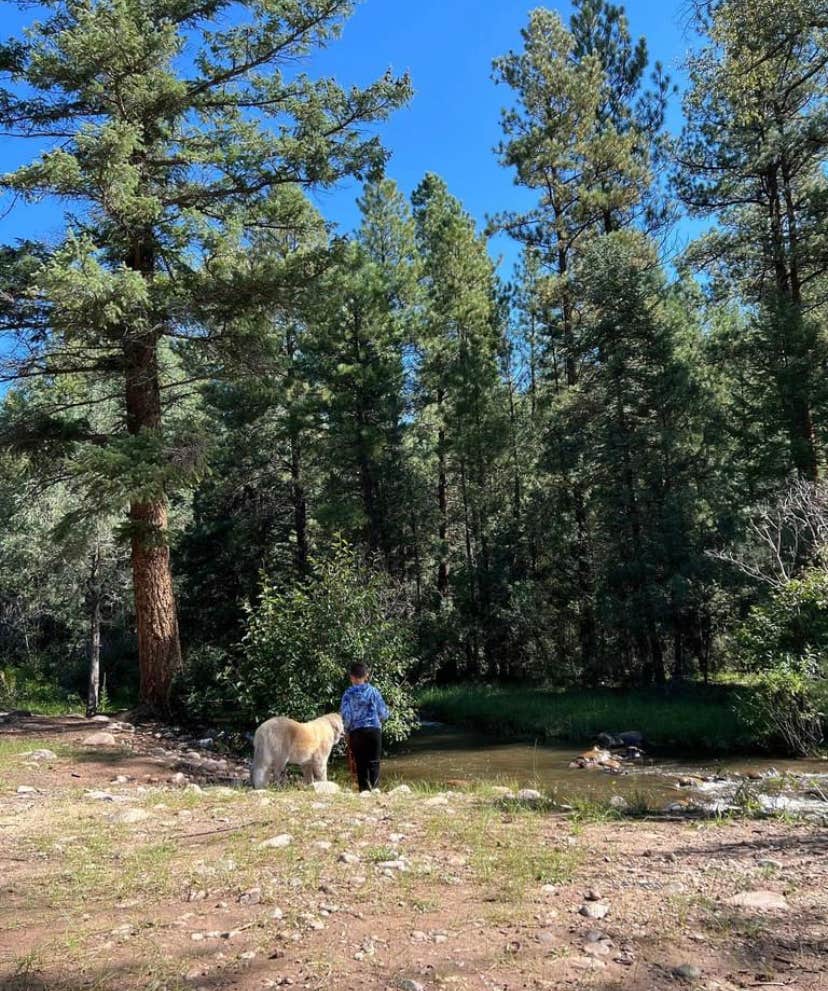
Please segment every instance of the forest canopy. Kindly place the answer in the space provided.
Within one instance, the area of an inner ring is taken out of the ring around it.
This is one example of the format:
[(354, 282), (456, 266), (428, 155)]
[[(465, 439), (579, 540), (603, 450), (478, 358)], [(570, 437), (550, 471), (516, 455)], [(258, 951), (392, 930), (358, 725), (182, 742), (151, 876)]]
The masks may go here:
[[(61, 211), (59, 239), (15, 241), (0, 248), (0, 704), (86, 692), (90, 660), (111, 698), (246, 723), (274, 712), (285, 699), (304, 717), (313, 697), (335, 698), (338, 665), (362, 658), (398, 693), (400, 736), (412, 722), (411, 687), (472, 680), (551, 687), (672, 685), (732, 670), (764, 681), (757, 717), (765, 732), (768, 712), (801, 713), (777, 729), (794, 750), (820, 743), (822, 694), (828, 673), (828, 16), (824, 0), (718, 0), (693, 4), (693, 47), (679, 133), (664, 126), (669, 103), (680, 98), (646, 43), (607, 0), (576, 0), (569, 21), (543, 7), (530, 13), (516, 50), (491, 53), (503, 107), (496, 156), (521, 190), (514, 203), (493, 203), (485, 229), (466, 210), (445, 180), (428, 171), (408, 197), (395, 181), (381, 123), (413, 98), (412, 80), (391, 72), (360, 88), (296, 72), (296, 64), (335, 41), (354, 6), (345, 0), (49, 0), (27, 32), (0, 44), (0, 132), (31, 140), (30, 158), (0, 178), (0, 189), (17, 203), (50, 201)], [(312, 195), (348, 178), (361, 182), (360, 223), (338, 233), (320, 212)], [(703, 220), (704, 230), (679, 257), (670, 255), (671, 233), (683, 216)], [(497, 265), (488, 238), (505, 234), (520, 248), (514, 272)], [(89, 712), (100, 706), (97, 674), (89, 682)]]

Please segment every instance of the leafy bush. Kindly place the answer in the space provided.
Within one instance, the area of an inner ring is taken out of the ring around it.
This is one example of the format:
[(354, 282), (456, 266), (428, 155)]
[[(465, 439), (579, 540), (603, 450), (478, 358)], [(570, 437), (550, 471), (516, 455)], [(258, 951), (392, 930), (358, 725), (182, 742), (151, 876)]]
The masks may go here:
[(816, 750), (823, 738), (825, 700), (828, 680), (828, 572), (817, 571), (786, 583), (765, 602), (754, 607), (734, 638), (737, 665), (758, 675), (750, 693), (741, 697), (746, 717), (751, 722), (755, 735), (769, 744), (781, 739), (792, 753), (806, 755)]
[(824, 714), (822, 710), (824, 682), (814, 678), (814, 660), (807, 657), (802, 659), (790, 658), (761, 673), (756, 680), (749, 695), (743, 697), (744, 718), (752, 724), (756, 737), (771, 745), (780, 739), (792, 754), (806, 756), (814, 753), (822, 742)]
[(347, 669), (355, 660), (364, 662), (392, 711), (384, 730), (389, 740), (404, 739), (416, 721), (412, 692), (405, 679), (414, 662), (409, 623), (398, 601), (397, 590), (384, 575), (368, 569), (346, 545), (339, 543), (326, 559), (315, 562), (309, 579), (283, 588), (265, 580), (257, 606), (251, 608), (238, 662), (229, 678), (241, 713), (254, 724), (279, 713), (303, 721), (339, 708), (341, 694), (348, 684)]

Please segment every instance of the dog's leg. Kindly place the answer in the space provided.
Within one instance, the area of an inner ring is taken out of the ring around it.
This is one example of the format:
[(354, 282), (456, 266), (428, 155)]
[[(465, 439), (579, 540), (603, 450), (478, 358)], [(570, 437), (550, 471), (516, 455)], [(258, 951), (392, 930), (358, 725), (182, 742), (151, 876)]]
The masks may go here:
[(251, 771), (251, 781), (253, 789), (262, 789), (267, 786), (272, 770), (272, 766), (269, 760), (262, 753), (257, 753), (254, 757), (253, 765)]
[(303, 777), (304, 784), (312, 784), (314, 780), (314, 761), (312, 759), (301, 766)]

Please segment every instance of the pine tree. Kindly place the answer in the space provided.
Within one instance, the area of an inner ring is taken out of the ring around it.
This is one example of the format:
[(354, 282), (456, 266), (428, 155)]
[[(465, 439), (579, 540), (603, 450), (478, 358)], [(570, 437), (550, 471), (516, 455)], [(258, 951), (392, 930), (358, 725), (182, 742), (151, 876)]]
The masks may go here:
[[(362, 125), (382, 118), (409, 97), (409, 81), (388, 76), (364, 89), (344, 90), (328, 79), (317, 82), (289, 70), (296, 59), (333, 40), (351, 9), (349, 0), (296, 0), (232, 4), (220, 0), (204, 5), (169, 0), (56, 0), (26, 36), (1, 47), (0, 65), (11, 86), (0, 93), (0, 124), (7, 133), (55, 142), (54, 147), (2, 179), (4, 189), (30, 200), (48, 197), (72, 201), (65, 240), (43, 264), (31, 270), (25, 297), (9, 323), (19, 334), (11, 374), (19, 378), (72, 373), (108, 383), (122, 405), (124, 430), (102, 439), (75, 428), (70, 442), (85, 448), (91, 478), (106, 478), (128, 505), (143, 703), (164, 709), (181, 654), (167, 538), (168, 496), (200, 460), (191, 438), (172, 438), (165, 424), (165, 402), (172, 394), (170, 347), (185, 352), (207, 342), (218, 365), (232, 360), (250, 344), (250, 321), (234, 334), (242, 313), (289, 298), (291, 286), (308, 275), (293, 259), (273, 259), (249, 249), (251, 231), (296, 226), (295, 187), (329, 186), (343, 176), (368, 174), (381, 166), (385, 157), (376, 138), (363, 136)], [(60, 433), (63, 416), (39, 423), (46, 433)]]
[(825, 402), (826, 339), (818, 308), (824, 305), (828, 254), (824, 217), (828, 194), (825, 166), (828, 153), (828, 31), (823, 4), (813, 0), (780, 0), (779, 4), (727, 0), (700, 8), (700, 25), (708, 37), (706, 46), (690, 61), (691, 86), (685, 101), (687, 123), (677, 148), (679, 193), (693, 214), (716, 217), (718, 227), (692, 247), (691, 258), (712, 274), (714, 289), (753, 308), (751, 358), (770, 387), (766, 400), (754, 411), (772, 434), (780, 424), (788, 438), (789, 456), (780, 473), (793, 469), (804, 479), (815, 479), (823, 459), (814, 414)]
[(503, 343), (503, 332), (497, 300), (493, 265), (483, 238), (441, 178), (429, 173), (414, 191), (412, 198), (421, 263), (422, 308), (418, 342), (418, 402), (422, 426), (427, 427), (436, 476), (437, 530), (434, 552), (437, 561), (435, 585), (439, 600), (446, 604), (451, 592), (452, 530), (462, 533), (462, 583), (454, 591), (463, 595), (470, 624), (465, 643), (468, 673), (479, 673), (484, 658), (492, 665), (494, 645), (485, 627), (489, 613), (492, 573), (491, 538), (499, 489), (497, 476), (508, 447), (507, 403), (498, 365)]
[(307, 331), (302, 344), (301, 364), (309, 387), (308, 407), (319, 428), (319, 464), (326, 477), (318, 509), (328, 527), (362, 543), (370, 554), (381, 556), (386, 566), (397, 571), (402, 565), (405, 522), (403, 446), (406, 377), (404, 357), (408, 335), (407, 320), (416, 286), (413, 225), (408, 204), (390, 179), (366, 186), (360, 204), (362, 223), (354, 239), (337, 247), (330, 267), (323, 277), (306, 310)]

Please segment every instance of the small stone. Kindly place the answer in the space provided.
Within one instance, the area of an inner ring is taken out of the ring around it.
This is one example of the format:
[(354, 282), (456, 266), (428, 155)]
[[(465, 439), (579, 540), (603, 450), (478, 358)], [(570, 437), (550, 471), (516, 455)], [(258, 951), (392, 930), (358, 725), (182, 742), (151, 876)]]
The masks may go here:
[(669, 852), (664, 855), (664, 861), (671, 863), (676, 863), (678, 859), (676, 854), (673, 852)]
[(399, 980), (396, 985), (397, 991), (424, 991), (424, 985), (416, 980), (405, 978)]
[(179, 771), (169, 778), (169, 783), (175, 786), (183, 787), (188, 783), (188, 779), (187, 775), (180, 771)]
[(360, 862), (360, 858), (356, 855), (348, 852), (343, 852), (338, 856), (338, 861), (341, 863), (352, 865)]
[(90, 717), (90, 721), (100, 723), (109, 723), (111, 719), (107, 716), (102, 714), (98, 714)]
[(282, 909), (278, 907), (272, 909), (271, 914), (272, 919), (280, 920), (284, 918), (284, 913)]
[(48, 749), (37, 749), (21, 756), (29, 757), (27, 758), (35, 761), (44, 760), (57, 760), (57, 754)]
[(401, 858), (392, 860), (384, 861), (377, 863), (378, 868), (389, 871), (406, 871), (408, 868), (406, 862)]
[(428, 799), (424, 800), (422, 804), (426, 807), (435, 807), (448, 805), (448, 798), (443, 795), (436, 795)]
[(91, 789), (86, 791), (85, 796), (90, 799), (100, 801), (111, 801), (113, 802), (117, 800), (115, 795), (105, 791)]
[(117, 741), (113, 734), (108, 732), (95, 732), (87, 736), (82, 740), (82, 744), (86, 746), (117, 746)]
[(549, 883), (547, 883), (542, 886), (541, 890), (543, 894), (549, 895), (553, 895), (556, 893), (557, 889), (556, 885)]
[(571, 966), (579, 970), (599, 970), (605, 968), (605, 962), (590, 956), (583, 956), (585, 957), (574, 958), (571, 962)]
[(598, 920), (605, 918), (609, 912), (609, 905), (601, 902), (590, 902), (582, 906), (579, 910), (579, 914), (587, 918)]
[(341, 790), (340, 786), (335, 782), (331, 781), (320, 781), (316, 782), (313, 782), (312, 787), (316, 793), (326, 795), (339, 793)]
[(672, 972), (673, 976), (680, 979), (692, 981), (697, 980), (701, 977), (701, 969), (697, 966), (689, 963), (685, 963), (673, 968)]
[(533, 789), (525, 788), (517, 791), (517, 799), (523, 801), (537, 801), (542, 797), (540, 791)]
[(111, 783), (116, 784), (126, 784), (129, 782), (129, 778), (125, 775), (119, 774), (113, 778)]
[(607, 939), (607, 936), (601, 931), (593, 929), (587, 931), (584, 935), (584, 939), (586, 943), (595, 943)]
[(609, 803), (610, 807), (619, 810), (628, 810), (629, 804), (623, 796), (618, 795), (614, 795), (610, 798)]
[(190, 783), (186, 785), (185, 790), (190, 793), (199, 794), (203, 794), (203, 790), (198, 784), (194, 783)]
[(325, 851), (330, 850), (332, 846), (332, 842), (325, 840), (315, 840), (312, 845), (316, 848), (320, 850)]
[(260, 848), (281, 848), (289, 846), (293, 841), (293, 837), (289, 834), (280, 834), (258, 843)]
[(250, 889), (249, 889), (238, 896), (238, 900), (239, 904), (248, 905), (255, 905), (260, 903), (262, 896), (261, 888), (255, 887)]
[(781, 861), (771, 858), (763, 858), (758, 861), (758, 866), (762, 868), (773, 869), (778, 870), (783, 868), (783, 865)]
[(783, 894), (764, 890), (754, 890), (740, 893), (727, 899), (727, 903), (734, 906), (746, 908), (755, 908), (761, 910), (789, 910), (789, 905)]
[(17, 789), (17, 794), (22, 795), (33, 795), (37, 794), (37, 790), (35, 787), (27, 785), (19, 785)]
[(125, 824), (132, 824), (144, 821), (152, 818), (152, 814), (141, 808), (129, 808), (109, 816), (111, 822)]
[(390, 790), (388, 793), (389, 796), (393, 796), (408, 795), (412, 793), (412, 789), (407, 784), (401, 784)]
[(244, 960), (253, 960), (256, 956), (256, 951), (252, 950), (242, 952), (239, 956), (239, 959)]
[(596, 942), (586, 943), (583, 948), (584, 954), (595, 957), (608, 956), (611, 952), (611, 943), (606, 940), (601, 940)]
[(595, 889), (589, 889), (584, 896), (587, 901), (594, 902), (600, 901), (602, 897), (601, 893)]

